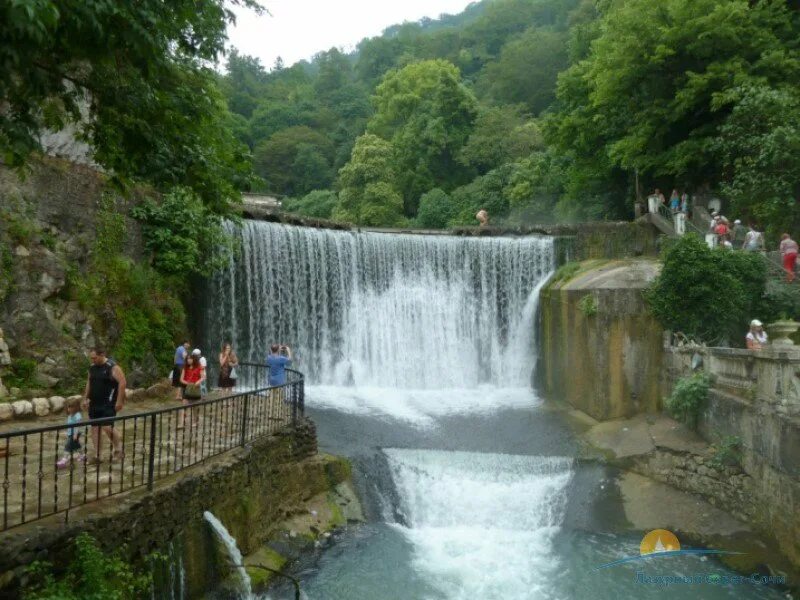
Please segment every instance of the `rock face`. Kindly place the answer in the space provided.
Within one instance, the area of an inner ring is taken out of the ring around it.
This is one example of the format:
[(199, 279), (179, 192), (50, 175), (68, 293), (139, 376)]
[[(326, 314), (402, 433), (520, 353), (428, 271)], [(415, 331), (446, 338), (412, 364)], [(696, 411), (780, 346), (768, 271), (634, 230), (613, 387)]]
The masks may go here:
[(660, 266), (655, 260), (633, 259), (621, 261), (583, 263), (582, 271), (567, 281), (550, 284), (541, 294), (542, 329), (543, 383), (549, 397), (564, 401), (599, 420), (631, 416), (638, 413), (657, 410), (660, 404), (660, 378), (662, 350), (662, 335), (660, 326), (648, 312), (642, 293), (643, 289), (657, 276)]

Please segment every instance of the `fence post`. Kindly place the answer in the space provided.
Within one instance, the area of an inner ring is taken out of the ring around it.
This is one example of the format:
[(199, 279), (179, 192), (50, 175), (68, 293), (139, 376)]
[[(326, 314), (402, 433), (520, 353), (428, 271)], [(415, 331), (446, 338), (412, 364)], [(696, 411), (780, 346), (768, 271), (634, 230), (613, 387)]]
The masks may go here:
[(291, 392), (292, 416), (292, 426), (296, 428), (297, 422), (297, 406), (296, 381), (291, 384), (290, 394)]
[(150, 414), (150, 437), (149, 446), (148, 469), (148, 482), (147, 487), (150, 492), (153, 488), (154, 473), (155, 451), (156, 421), (156, 414)]
[(241, 430), (241, 446), (244, 446), (246, 443), (246, 430), (248, 417), (249, 407), (249, 402), (250, 394), (248, 393), (244, 395), (244, 405), (242, 413)]

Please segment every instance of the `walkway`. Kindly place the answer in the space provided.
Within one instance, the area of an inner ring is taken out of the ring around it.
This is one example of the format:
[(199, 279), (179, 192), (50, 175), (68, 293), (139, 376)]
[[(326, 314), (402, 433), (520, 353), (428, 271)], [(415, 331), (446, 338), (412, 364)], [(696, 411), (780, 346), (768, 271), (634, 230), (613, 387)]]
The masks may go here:
[[(56, 463), (62, 457), (67, 434), (63, 417), (37, 420), (25, 428), (5, 426), (0, 433), (0, 477), (2, 484), (0, 503), (0, 531), (101, 498), (115, 495), (134, 488), (151, 485), (155, 481), (263, 436), (270, 435), (293, 423), (295, 416), (302, 416), (302, 375), (283, 387), (225, 395), (216, 394), (192, 409), (185, 409), (173, 402), (171, 407), (162, 401), (146, 401), (133, 405), (114, 421), (113, 428), (122, 438), (124, 455), (115, 457), (107, 437), (103, 435), (100, 465), (91, 465), (74, 455), (74, 459), (66, 468), (58, 469)], [(84, 452), (91, 437), (87, 424), (79, 428)], [(93, 445), (89, 442), (89, 454), (93, 454)]]

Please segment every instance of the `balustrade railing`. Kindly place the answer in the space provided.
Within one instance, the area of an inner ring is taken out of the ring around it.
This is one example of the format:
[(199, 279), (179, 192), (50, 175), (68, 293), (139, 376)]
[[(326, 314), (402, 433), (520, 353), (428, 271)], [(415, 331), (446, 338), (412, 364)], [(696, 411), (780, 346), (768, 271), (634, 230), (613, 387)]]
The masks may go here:
[[(295, 424), (304, 414), (304, 376), (299, 372), (288, 368), (286, 384), (269, 387), (265, 365), (242, 363), (238, 369), (242, 381), (250, 382), (246, 391), (223, 395), (216, 391), (207, 399), (189, 404), (109, 418), (81, 421), (75, 425), (57, 425), (0, 433), (0, 475), (2, 479), (0, 531), (62, 512), (68, 520), (70, 509), (141, 487), (152, 489), (155, 482), (206, 460)], [(65, 452), (69, 431), (79, 434), (80, 449)], [(101, 440), (99, 454), (92, 440), (92, 430), (98, 432)], [(118, 440), (117, 451), (109, 440), (108, 431)]]

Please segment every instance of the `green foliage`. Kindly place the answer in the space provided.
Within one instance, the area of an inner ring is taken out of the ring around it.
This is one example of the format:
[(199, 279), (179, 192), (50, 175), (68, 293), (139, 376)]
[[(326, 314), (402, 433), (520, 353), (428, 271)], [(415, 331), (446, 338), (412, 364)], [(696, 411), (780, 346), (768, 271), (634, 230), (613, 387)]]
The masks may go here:
[(733, 467), (741, 465), (742, 455), (742, 440), (739, 436), (733, 435), (725, 435), (719, 437), (718, 441), (712, 444), (713, 455), (710, 461), (710, 465), (718, 469), (728, 466)]
[(436, 229), (442, 229), (446, 228), (448, 223), (455, 217), (456, 207), (448, 194), (439, 188), (435, 188), (422, 195), (417, 214), (415, 225), (421, 228)]
[(505, 163), (510, 162), (526, 157), (543, 145), (542, 135), (536, 123), (525, 119), (522, 109), (519, 105), (510, 105), (486, 108), (479, 113), (474, 128), (459, 155), (459, 161), (484, 173)]
[(132, 210), (131, 214), (142, 223), (142, 230), (146, 248), (152, 252), (152, 264), (159, 271), (166, 274), (186, 276), (192, 274), (208, 275), (221, 265), (226, 264), (229, 257), (230, 242), (223, 231), (220, 218), (204, 205), (199, 197), (188, 188), (175, 188), (162, 197), (160, 202), (148, 197)]
[(593, 316), (597, 314), (598, 310), (598, 303), (596, 297), (590, 293), (585, 295), (580, 299), (578, 303), (578, 307), (581, 311), (584, 316), (588, 318)]
[(135, 600), (150, 596), (151, 578), (148, 574), (138, 572), (129, 564), (121, 559), (117, 553), (111, 553), (100, 548), (96, 540), (85, 533), (80, 533), (74, 542), (74, 554), (64, 574), (56, 574), (51, 563), (36, 561), (27, 568), (32, 581), (25, 588), (22, 596), (24, 600)]
[(278, 131), (254, 150), (254, 162), (257, 174), (264, 179), (266, 190), (273, 193), (289, 195), (303, 195), (315, 189), (323, 189), (329, 186), (333, 180), (332, 164), (334, 156), (333, 143), (324, 135), (305, 126), (295, 126)]
[(711, 384), (710, 376), (702, 371), (689, 376), (679, 379), (666, 403), (667, 410), (672, 417), (692, 428), (696, 427), (700, 416), (706, 405)]
[[(120, 181), (125, 178), (144, 179), (164, 188), (179, 184), (192, 188), (210, 207), (223, 212), (236, 187), (248, 184), (250, 170), (246, 148), (237, 143), (229, 130), (218, 125), (227, 120), (227, 109), (216, 87), (217, 74), (209, 67), (224, 49), (227, 27), (234, 15), (224, 0), (177, 0), (165, 3), (160, 0), (125, 1), (119, 0), (38, 0), (31, 2), (5, 2), (0, 9), (0, 37), (5, 41), (0, 48), (0, 100), (5, 108), (0, 115), (0, 151), (6, 164), (21, 165), (37, 146), (42, 129), (60, 130), (70, 122), (78, 123), (81, 137), (91, 142), (94, 158)], [(253, 0), (235, 0), (231, 4), (259, 8)]]
[(396, 175), (391, 144), (375, 135), (365, 134), (356, 141), (350, 162), (340, 170), (339, 177), (340, 192), (338, 204), (332, 215), (335, 219), (361, 225), (384, 226), (399, 226), (404, 224), (402, 198), (395, 188)]
[(35, 379), (37, 363), (35, 360), (26, 358), (17, 358), (12, 360), (10, 367), (10, 373), (4, 376), (4, 382), (7, 387), (16, 387), (22, 389), (29, 389), (35, 387)]
[(458, 69), (449, 62), (441, 60), (429, 60), (410, 64), (400, 70), (389, 72), (375, 91), (373, 99), (375, 113), (368, 123), (368, 131), (390, 141), (395, 165), (398, 190), (402, 192), (407, 216), (416, 214), (417, 203), (422, 193), (437, 186), (447, 190), (467, 180), (468, 172), (456, 160), (471, 131), (477, 113), (475, 97), (462, 83)]
[(754, 253), (733, 252), (722, 249), (710, 250), (703, 240), (693, 234), (686, 234), (664, 254), (662, 271), (647, 293), (650, 308), (663, 327), (709, 343), (723, 343), (741, 339), (749, 321), (759, 313), (766, 284), (766, 270), (761, 256)]
[(581, 266), (579, 262), (568, 262), (559, 267), (553, 275), (552, 282), (567, 281), (571, 279), (580, 270)]
[(788, 284), (781, 280), (771, 279), (767, 281), (761, 310), (758, 314), (758, 318), (764, 322), (768, 323), (787, 318), (796, 320), (800, 320), (800, 290), (796, 285)]
[(338, 202), (338, 196), (336, 192), (331, 190), (315, 190), (310, 192), (301, 198), (286, 199), (283, 203), (283, 209), (288, 212), (316, 218), (329, 219)]

